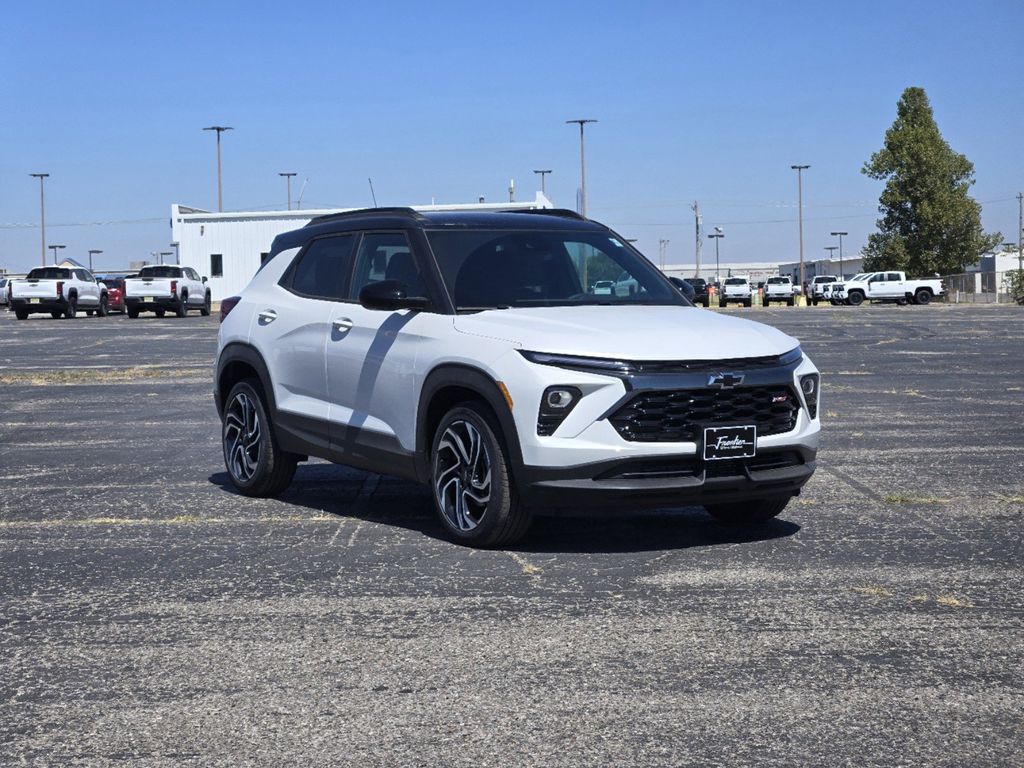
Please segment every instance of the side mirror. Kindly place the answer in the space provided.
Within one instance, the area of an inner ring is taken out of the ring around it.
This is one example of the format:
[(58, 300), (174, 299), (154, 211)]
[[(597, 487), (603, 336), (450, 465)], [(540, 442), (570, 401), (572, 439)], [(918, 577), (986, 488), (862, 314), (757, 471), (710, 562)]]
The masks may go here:
[(391, 311), (402, 309), (422, 309), (428, 306), (429, 302), (426, 297), (408, 297), (405, 284), (395, 280), (384, 280), (368, 284), (361, 289), (359, 296), (359, 303), (367, 309)]
[(202, 283), (207, 283), (208, 278), (205, 276), (204, 275), (201, 279)]
[(680, 278), (672, 276), (670, 276), (669, 281), (689, 300), (693, 301), (695, 297), (695, 290), (691, 284)]

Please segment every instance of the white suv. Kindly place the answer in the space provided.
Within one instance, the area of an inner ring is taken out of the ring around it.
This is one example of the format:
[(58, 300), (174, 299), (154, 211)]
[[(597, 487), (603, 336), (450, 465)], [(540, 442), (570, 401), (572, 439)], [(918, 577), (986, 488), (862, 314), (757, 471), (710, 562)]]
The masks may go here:
[(749, 308), (752, 304), (752, 289), (749, 280), (746, 276), (730, 276), (724, 282), (723, 289), (719, 301), (719, 307), (726, 307), (729, 302), (738, 302)]
[[(380, 209), (320, 217), (301, 230), (277, 236), (268, 259), (241, 296), (222, 301), (215, 388), (226, 465), (234, 485), (245, 495), (277, 495), (291, 483), (297, 463), (310, 456), (430, 484), (441, 522), (455, 540), (480, 547), (508, 544), (525, 533), (533, 509), (560, 508), (704, 506), (720, 520), (753, 524), (777, 515), (813, 474), (819, 433), (818, 372), (793, 338), (763, 324), (697, 311), (649, 261), (608, 228), (567, 211), (418, 213), (410, 209)], [(632, 290), (603, 292), (609, 279)]]

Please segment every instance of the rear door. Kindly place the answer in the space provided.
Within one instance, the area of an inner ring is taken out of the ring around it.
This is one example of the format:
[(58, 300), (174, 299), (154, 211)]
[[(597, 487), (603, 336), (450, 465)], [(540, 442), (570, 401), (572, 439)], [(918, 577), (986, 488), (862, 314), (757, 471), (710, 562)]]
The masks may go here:
[(251, 338), (270, 367), (277, 408), (296, 422), (292, 426), (302, 430), (312, 440), (326, 447), (328, 440), (329, 403), (324, 349), (330, 336), (331, 318), (337, 304), (346, 294), (355, 238), (351, 233), (319, 237), (308, 244), (285, 272), (280, 282), (264, 294), (258, 296)]

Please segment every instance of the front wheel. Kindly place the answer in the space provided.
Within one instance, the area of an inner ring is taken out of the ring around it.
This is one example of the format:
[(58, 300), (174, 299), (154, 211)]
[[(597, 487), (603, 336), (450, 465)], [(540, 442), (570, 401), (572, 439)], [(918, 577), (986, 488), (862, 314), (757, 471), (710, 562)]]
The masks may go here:
[(476, 547), (496, 547), (508, 545), (518, 540), (525, 534), (530, 522), (529, 511), (522, 506), (512, 482), (507, 454), (496, 419), (485, 404), (471, 400), (446, 412), (435, 433), (432, 448), (432, 486), (435, 505), (444, 528), (457, 542)]
[(260, 391), (255, 380), (249, 379), (237, 383), (229, 393), (224, 410), (222, 430), (222, 445), (225, 464), (233, 485), (243, 495), (257, 497), (275, 496), (284, 491), (293, 479), (298, 460), (297, 455), (282, 451), (274, 435)]
[(757, 525), (777, 516), (783, 511), (790, 501), (790, 496), (772, 497), (728, 504), (714, 505), (706, 505), (705, 509), (718, 521), (729, 525)]
[(106, 317), (109, 312), (109, 300), (107, 296), (102, 296), (100, 302), (97, 312), (97, 316), (102, 317)]

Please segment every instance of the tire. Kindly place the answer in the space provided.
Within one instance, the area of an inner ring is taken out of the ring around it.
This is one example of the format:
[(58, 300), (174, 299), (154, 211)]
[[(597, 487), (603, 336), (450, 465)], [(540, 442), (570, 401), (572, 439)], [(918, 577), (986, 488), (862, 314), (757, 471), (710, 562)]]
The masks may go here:
[(208, 291), (205, 295), (204, 302), (200, 310), (201, 316), (210, 316), (211, 312), (211, 295)]
[[(17, 321), (18, 320), (26, 320), (29, 314), (27, 310), (19, 309), (14, 310)], [(57, 317), (60, 316), (58, 312)]]
[(703, 305), (706, 309), (710, 307), (710, 299), (706, 297), (703, 301)]
[(721, 523), (738, 526), (755, 525), (766, 521), (779, 515), (789, 503), (791, 496), (771, 497), (736, 503), (717, 505), (706, 505), (705, 510)]
[(106, 296), (101, 296), (100, 303), (98, 309), (96, 313), (98, 317), (106, 317), (109, 313), (109, 298)]
[(77, 297), (73, 297), (75, 296), (69, 298), (68, 304), (64, 314), (66, 318), (71, 319), (75, 318), (77, 313)]
[(790, 307), (796, 306), (795, 305), (795, 299), (791, 297), (786, 300), (786, 305)]
[(765, 296), (763, 300), (763, 306), (768, 307), (771, 305), (771, 299), (766, 296)]
[(727, 307), (727, 302), (724, 300), (720, 300), (719, 303), (719, 308), (723, 308)]
[(163, 309), (157, 309), (156, 311), (155, 309), (155, 314), (158, 318), (162, 318), (165, 317), (166, 311)]
[(262, 393), (256, 379), (247, 379), (236, 384), (231, 390), (225, 402), (222, 430), (222, 449), (228, 474), (234, 487), (243, 495), (254, 497), (269, 497), (278, 495), (286, 489), (293, 479), (299, 456), (283, 451), (279, 446), (266, 410)]
[(441, 420), (434, 436), (431, 455), (431, 484), (435, 506), (442, 524), (450, 536), (458, 543), (476, 547), (500, 547), (514, 543), (525, 534), (530, 522), (529, 512), (521, 503), (511, 477), (508, 456), (497, 420), (486, 405), (477, 401), (469, 401), (452, 408)]
[(128, 317), (128, 318), (135, 319), (139, 317), (139, 309), (131, 309), (126, 307), (125, 311)]
[(188, 295), (183, 293), (181, 297), (178, 305), (175, 309), (175, 313), (177, 317), (181, 318), (187, 316), (188, 307), (187, 303)]
[(818, 304), (819, 300), (815, 298), (816, 299), (812, 299), (812, 306), (815, 306), (815, 308)]
[(851, 306), (860, 306), (864, 301), (864, 294), (859, 291), (853, 291), (848, 294), (847, 303)]
[(914, 297), (918, 305), (928, 305), (932, 297), (931, 293), (926, 288), (922, 288), (915, 293)]
[(752, 305), (752, 299), (748, 298), (743, 301), (743, 306), (749, 309)]

